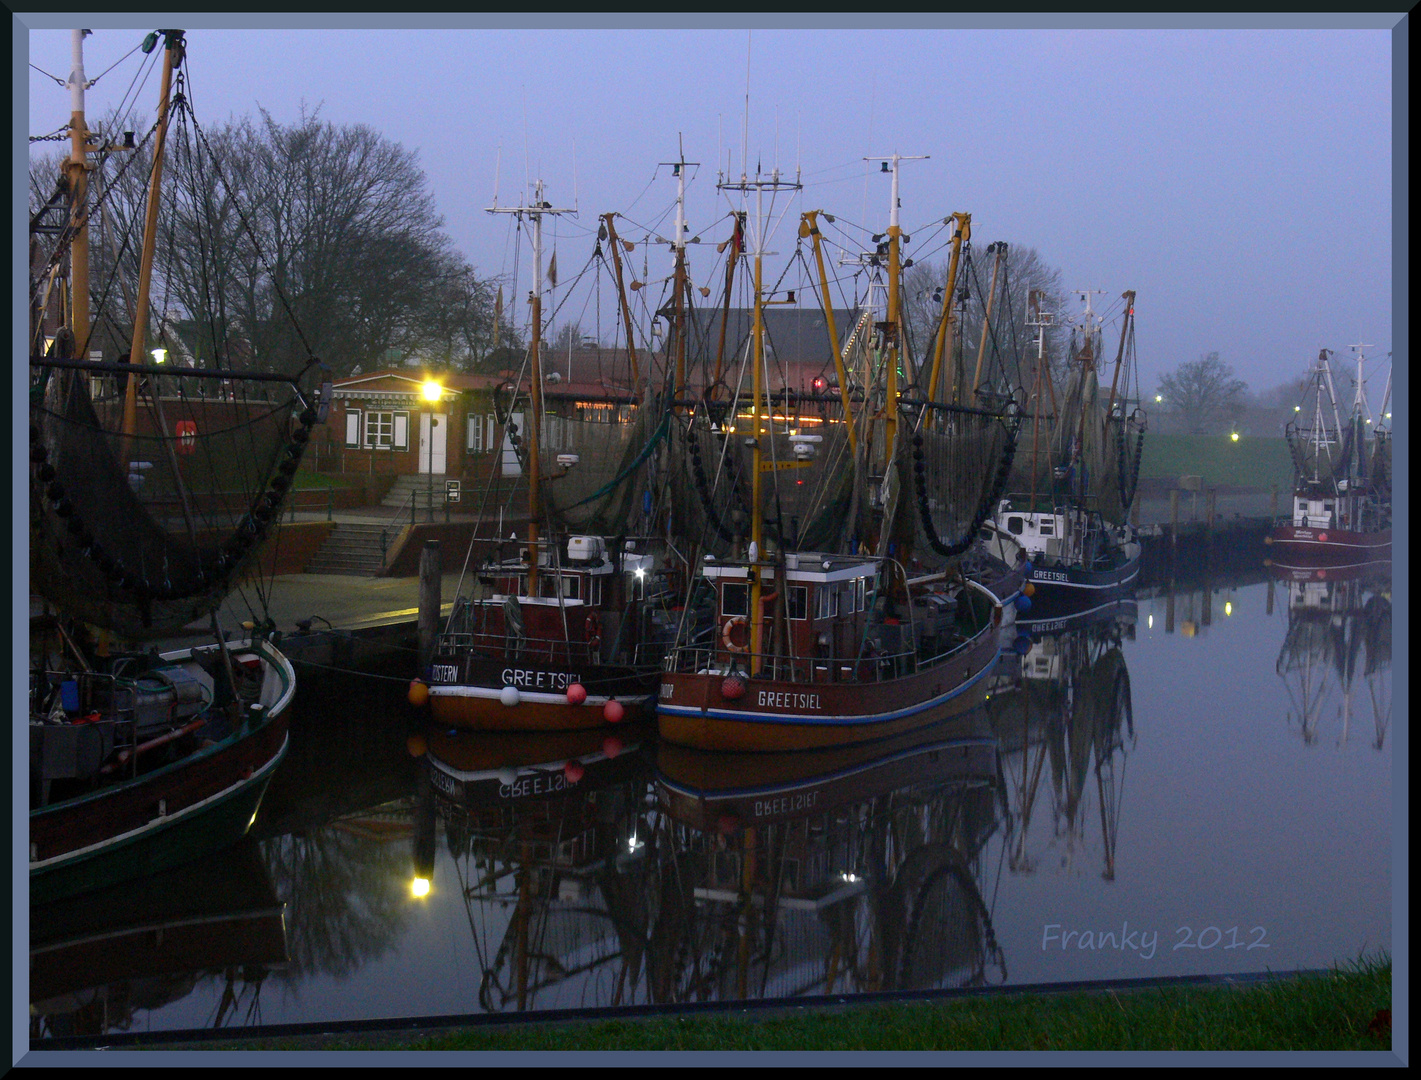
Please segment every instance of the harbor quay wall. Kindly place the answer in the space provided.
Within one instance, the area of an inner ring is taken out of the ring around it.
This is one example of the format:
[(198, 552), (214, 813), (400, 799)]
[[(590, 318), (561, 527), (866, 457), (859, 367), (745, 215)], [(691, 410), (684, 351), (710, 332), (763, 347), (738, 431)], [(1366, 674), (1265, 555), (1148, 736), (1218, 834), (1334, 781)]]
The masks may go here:
[[(397, 536), (392, 540), (384, 569), (379, 576), (388, 577), (418, 576), (421, 554), (425, 544), (430, 541), (437, 541), (441, 543), (443, 568), (446, 573), (463, 565), (469, 544), (474, 539), (496, 540), (499, 534), (498, 522), (486, 520), (448, 523), (420, 523), (402, 526)], [(504, 533), (516, 529), (526, 537), (525, 521), (508, 518), (503, 523)], [(482, 558), (484, 553), (476, 551), (470, 562), (471, 570)]]

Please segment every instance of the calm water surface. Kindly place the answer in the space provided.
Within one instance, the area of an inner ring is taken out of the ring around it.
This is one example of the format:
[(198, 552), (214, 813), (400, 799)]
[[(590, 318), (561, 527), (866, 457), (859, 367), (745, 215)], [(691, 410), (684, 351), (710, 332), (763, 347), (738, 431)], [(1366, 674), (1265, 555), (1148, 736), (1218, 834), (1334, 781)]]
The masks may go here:
[(398, 684), (363, 680), (354, 692), (308, 678), (292, 722), (292, 750), (267, 795), (251, 841), (224, 856), (142, 885), (32, 913), (32, 1033), (39, 1036), (296, 1022), (1325, 967), (1391, 945), (1391, 597), (1387, 579), (1293, 582), (1254, 575), (1203, 591), (1141, 594), (1081, 626), (1040, 631), (1026, 655), (1005, 654), (988, 703), (950, 725), (865, 749), (768, 759), (661, 748), (637, 730), (535, 740), (474, 738), (420, 730)]

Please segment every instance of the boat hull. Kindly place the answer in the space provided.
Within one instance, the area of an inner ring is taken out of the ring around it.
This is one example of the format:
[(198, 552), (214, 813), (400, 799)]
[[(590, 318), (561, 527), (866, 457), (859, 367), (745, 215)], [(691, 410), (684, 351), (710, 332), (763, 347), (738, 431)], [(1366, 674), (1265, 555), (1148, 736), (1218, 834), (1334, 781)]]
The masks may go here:
[(724, 674), (663, 672), (657, 709), (658, 729), (663, 740), (696, 749), (770, 752), (843, 746), (893, 736), (961, 714), (985, 700), (989, 685), (987, 678), (999, 654), (997, 628), (988, 626), (944, 661), (910, 675), (880, 681), (811, 683), (755, 678), (743, 679), (744, 695), (726, 699)]
[(84, 795), (30, 811), (30, 902), (43, 903), (160, 872), (228, 847), (246, 834), (255, 817), (268, 784), (288, 747), (288, 718), (285, 712), (295, 688), (289, 665), (282, 657), (286, 686), (256, 727), (246, 726), (222, 740), (154, 770)]
[(1265, 539), (1271, 550), (1272, 562), (1287, 566), (1359, 566), (1391, 559), (1391, 529), (1374, 532), (1357, 532), (1341, 529), (1322, 529), (1282, 525), (1275, 528)]
[(1049, 617), (1056, 617), (1085, 605), (1093, 608), (1121, 596), (1139, 575), (1141, 563), (1141, 546), (1137, 541), (1125, 545), (1124, 557), (1118, 564), (1107, 569), (1089, 570), (1080, 566), (1059, 564), (1040, 556), (1035, 557), (1030, 579), (1034, 588), (1031, 609), (1018, 615), (1018, 622), (1033, 621)]
[[(652, 717), (659, 672), (638, 672), (630, 668), (599, 665), (573, 671), (567, 667), (472, 656), (457, 664), (434, 663), (429, 703), (435, 725), (471, 730), (523, 732), (575, 731), (616, 726), (606, 718), (605, 707), (611, 699), (623, 704), (623, 715), (618, 724)], [(567, 698), (567, 688), (577, 683), (589, 691), (583, 703), (574, 706)], [(506, 703), (505, 694), (511, 687), (517, 695), (508, 695), (513, 704)]]

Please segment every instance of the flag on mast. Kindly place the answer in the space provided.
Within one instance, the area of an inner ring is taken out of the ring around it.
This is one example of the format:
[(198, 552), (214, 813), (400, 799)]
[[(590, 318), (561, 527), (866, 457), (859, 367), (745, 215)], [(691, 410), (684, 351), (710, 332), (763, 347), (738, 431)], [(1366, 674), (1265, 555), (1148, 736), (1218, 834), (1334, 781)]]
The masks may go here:
[(551, 257), (547, 273), (547, 278), (550, 286), (555, 287), (557, 283), (557, 274), (556, 251), (554, 250)]

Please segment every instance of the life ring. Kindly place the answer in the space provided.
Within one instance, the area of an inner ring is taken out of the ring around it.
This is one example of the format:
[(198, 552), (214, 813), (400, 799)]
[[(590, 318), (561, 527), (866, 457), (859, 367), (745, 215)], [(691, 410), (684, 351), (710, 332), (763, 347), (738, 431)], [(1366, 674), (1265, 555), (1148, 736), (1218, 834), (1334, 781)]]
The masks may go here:
[[(748, 649), (748, 624), (745, 616), (732, 616), (725, 621), (722, 632), (722, 642), (727, 650), (734, 653), (746, 653)], [(737, 626), (747, 626), (747, 639), (745, 644), (737, 646), (732, 639), (732, 634)]]
[(600, 633), (600, 621), (597, 613), (594, 611), (588, 614), (585, 620), (584, 627), (586, 635), (589, 639), (598, 637)]

